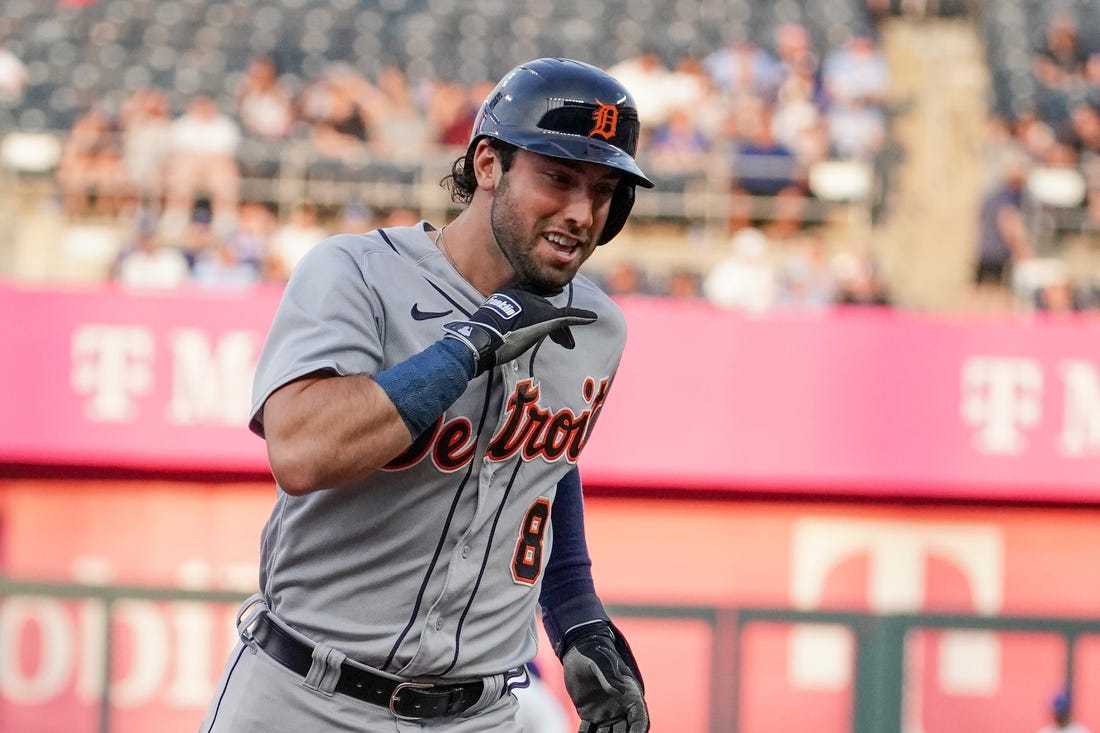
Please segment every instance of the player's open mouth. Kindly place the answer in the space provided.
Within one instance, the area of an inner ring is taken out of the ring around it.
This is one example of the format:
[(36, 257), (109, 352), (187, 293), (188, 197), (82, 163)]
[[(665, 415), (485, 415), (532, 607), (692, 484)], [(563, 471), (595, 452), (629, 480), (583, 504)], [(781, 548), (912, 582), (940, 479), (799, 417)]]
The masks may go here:
[(578, 254), (580, 242), (577, 240), (556, 234), (545, 234), (544, 238), (551, 246), (560, 258), (567, 260), (573, 259)]

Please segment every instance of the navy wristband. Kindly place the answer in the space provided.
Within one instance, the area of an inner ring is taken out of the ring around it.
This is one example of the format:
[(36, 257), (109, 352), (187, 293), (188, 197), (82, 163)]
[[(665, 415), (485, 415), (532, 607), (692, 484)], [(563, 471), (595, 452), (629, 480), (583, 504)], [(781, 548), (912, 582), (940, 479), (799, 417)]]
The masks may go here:
[(383, 390), (394, 404), (414, 439), (426, 430), (461, 396), (473, 374), (472, 358), (468, 347), (459, 341), (445, 338), (436, 342), (417, 354), (375, 375), (374, 380)]
[(556, 655), (561, 659), (573, 641), (583, 635), (590, 633), (600, 633), (606, 628), (610, 634), (611, 623), (602, 603), (594, 593), (583, 593), (557, 605), (543, 608), (543, 625)]

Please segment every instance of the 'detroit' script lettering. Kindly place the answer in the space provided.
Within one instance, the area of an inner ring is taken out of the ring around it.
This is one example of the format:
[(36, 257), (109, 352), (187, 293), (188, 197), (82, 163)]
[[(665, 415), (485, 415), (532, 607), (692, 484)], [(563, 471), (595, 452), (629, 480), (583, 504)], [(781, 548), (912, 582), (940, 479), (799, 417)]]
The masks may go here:
[[(539, 405), (540, 387), (531, 379), (520, 381), (506, 402), (504, 423), (488, 446), (486, 458), (491, 461), (503, 461), (519, 453), (525, 461), (541, 457), (551, 462), (565, 456), (567, 461), (575, 463), (588, 438), (590, 428), (606, 401), (609, 387), (607, 378), (598, 381), (589, 377), (583, 384), (582, 395), (588, 407), (577, 414), (566, 408), (555, 412)], [(473, 429), (467, 417), (458, 417), (451, 420), (438, 420), (432, 428), (426, 431), (404, 452), (385, 467), (391, 470), (399, 470), (414, 465), (430, 453), (434, 463), (441, 470), (450, 472), (465, 467), (474, 456), (475, 442)]]

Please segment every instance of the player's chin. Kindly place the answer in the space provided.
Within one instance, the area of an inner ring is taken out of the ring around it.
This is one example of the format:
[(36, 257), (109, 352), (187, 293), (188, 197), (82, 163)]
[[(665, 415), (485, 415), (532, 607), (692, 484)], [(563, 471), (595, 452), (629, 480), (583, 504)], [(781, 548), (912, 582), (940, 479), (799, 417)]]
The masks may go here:
[(544, 296), (554, 295), (562, 291), (564, 287), (570, 283), (576, 274), (578, 268), (572, 267), (564, 269), (560, 268), (542, 267), (537, 272), (529, 273), (525, 281), (526, 287), (530, 290)]

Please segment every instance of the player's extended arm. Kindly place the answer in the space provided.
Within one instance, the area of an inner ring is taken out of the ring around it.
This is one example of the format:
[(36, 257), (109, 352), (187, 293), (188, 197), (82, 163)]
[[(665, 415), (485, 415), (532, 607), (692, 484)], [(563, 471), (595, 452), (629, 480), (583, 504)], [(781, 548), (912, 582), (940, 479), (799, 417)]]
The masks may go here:
[(554, 544), (546, 569), (540, 596), (544, 627), (557, 655), (562, 662), (567, 690), (581, 718), (579, 733), (643, 733), (649, 730), (649, 718), (644, 696), (644, 684), (636, 661), (624, 636), (610, 620), (595, 591), (584, 532), (582, 493), (578, 470), (575, 468), (558, 483), (551, 516)]
[(543, 297), (519, 289), (507, 289), (493, 294), (467, 320), (444, 323), (444, 336), (424, 350), (374, 376), (312, 376), (286, 384), (268, 397), (263, 409), (263, 423), (272, 473), (285, 492), (298, 495), (346, 484), (388, 463), (426, 430), (461, 396), (470, 380), (493, 367), (516, 358), (546, 336), (570, 348), (573, 342), (568, 327), (595, 322), (596, 314), (587, 310), (555, 307)]

